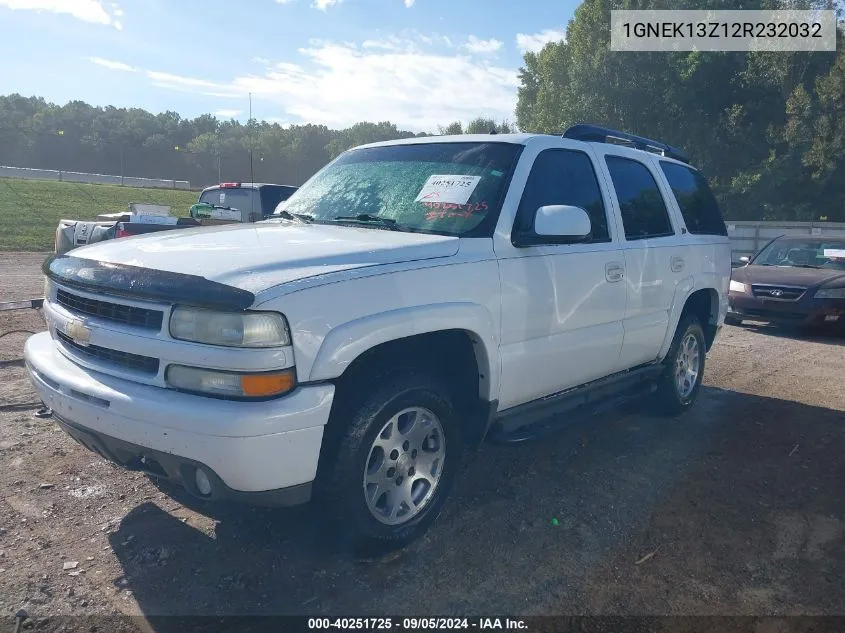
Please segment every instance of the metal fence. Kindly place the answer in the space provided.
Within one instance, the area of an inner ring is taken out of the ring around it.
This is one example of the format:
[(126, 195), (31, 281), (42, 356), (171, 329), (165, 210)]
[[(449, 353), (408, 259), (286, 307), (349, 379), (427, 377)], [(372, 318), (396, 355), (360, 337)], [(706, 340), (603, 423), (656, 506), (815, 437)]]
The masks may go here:
[(13, 178), (35, 180), (64, 181), (100, 184), (108, 184), (144, 188), (153, 188), (191, 190), (190, 182), (186, 181), (162, 179), (153, 179), (112, 175), (95, 174), (79, 172), (47, 170), (4, 166), (0, 166), (0, 178)]

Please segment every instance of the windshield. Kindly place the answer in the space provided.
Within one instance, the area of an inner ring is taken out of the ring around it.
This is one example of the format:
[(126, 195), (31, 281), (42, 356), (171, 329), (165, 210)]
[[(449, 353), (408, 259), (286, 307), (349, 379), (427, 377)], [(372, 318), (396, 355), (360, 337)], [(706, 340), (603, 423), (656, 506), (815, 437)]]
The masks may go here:
[(251, 204), (255, 204), (255, 210), (260, 211), (260, 204), (256, 197), (256, 193), (254, 189), (237, 188), (217, 188), (215, 189), (206, 191), (201, 194), (199, 202), (225, 207), (229, 207), (242, 211), (253, 211)]
[(350, 221), (359, 225), (452, 235), (472, 235), (491, 234), (496, 220), (511, 169), (522, 146), (505, 143), (463, 143), (459, 142), (398, 145), (351, 150), (319, 172), (291, 197), (277, 207), (277, 213), (284, 211), (299, 216), (308, 216), (319, 223), (342, 223)]
[(752, 263), (758, 265), (841, 269), (845, 271), (845, 240), (804, 240), (791, 238), (776, 240), (763, 249), (755, 258)]

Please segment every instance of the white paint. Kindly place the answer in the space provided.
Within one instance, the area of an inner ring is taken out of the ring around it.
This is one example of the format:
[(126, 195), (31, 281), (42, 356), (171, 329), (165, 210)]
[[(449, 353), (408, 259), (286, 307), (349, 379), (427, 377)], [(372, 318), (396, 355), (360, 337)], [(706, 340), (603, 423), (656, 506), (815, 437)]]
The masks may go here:
[[(26, 362), (39, 373), (30, 375), (40, 398), (59, 416), (87, 428), (134, 444), (196, 460), (213, 469), (230, 488), (241, 491), (258, 491), (293, 486), (314, 479), (322, 434), (332, 402), (334, 387), (330, 385), (301, 388), (286, 398), (264, 402), (240, 403), (188, 395), (89, 372), (68, 360), (57, 351), (47, 332), (29, 337), (25, 349)], [(110, 407), (106, 409), (71, 396), (71, 390), (110, 401)], [(42, 375), (61, 386), (57, 389), (43, 380)]]

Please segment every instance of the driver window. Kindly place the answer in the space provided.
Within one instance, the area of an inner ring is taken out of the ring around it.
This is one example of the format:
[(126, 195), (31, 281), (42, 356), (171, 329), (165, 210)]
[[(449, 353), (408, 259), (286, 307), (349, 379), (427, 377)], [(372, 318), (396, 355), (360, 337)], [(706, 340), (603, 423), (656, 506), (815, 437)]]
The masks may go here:
[(590, 238), (581, 243), (610, 242), (606, 213), (600, 190), (591, 160), (584, 152), (574, 150), (552, 149), (545, 150), (538, 155), (531, 169), (519, 207), (514, 227), (514, 233), (533, 235), (534, 216), (539, 207), (549, 205), (568, 205), (580, 207), (586, 210), (591, 220), (592, 230)]

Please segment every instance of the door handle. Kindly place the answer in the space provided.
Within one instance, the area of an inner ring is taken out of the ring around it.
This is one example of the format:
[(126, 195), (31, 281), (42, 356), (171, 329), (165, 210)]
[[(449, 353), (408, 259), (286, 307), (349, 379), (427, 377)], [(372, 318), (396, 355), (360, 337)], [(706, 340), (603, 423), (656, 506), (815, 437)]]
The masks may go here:
[(683, 257), (677, 256), (671, 257), (671, 268), (672, 272), (679, 272), (683, 271), (685, 264)]
[(621, 263), (615, 262), (610, 262), (606, 264), (606, 278), (608, 282), (616, 282), (621, 281), (624, 277), (624, 267)]

